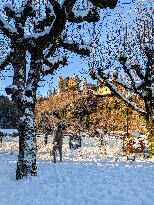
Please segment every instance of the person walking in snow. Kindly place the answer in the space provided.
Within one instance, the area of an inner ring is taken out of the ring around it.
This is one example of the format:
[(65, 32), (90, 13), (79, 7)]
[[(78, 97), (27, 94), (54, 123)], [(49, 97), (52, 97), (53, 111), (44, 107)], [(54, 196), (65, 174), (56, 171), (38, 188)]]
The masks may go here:
[(62, 162), (62, 148), (63, 144), (64, 132), (63, 133), (64, 129), (65, 129), (63, 124), (59, 123), (58, 122), (57, 128), (53, 142), (53, 148), (52, 152), (53, 158), (53, 162), (56, 163), (56, 152), (58, 149), (60, 157), (60, 162)]

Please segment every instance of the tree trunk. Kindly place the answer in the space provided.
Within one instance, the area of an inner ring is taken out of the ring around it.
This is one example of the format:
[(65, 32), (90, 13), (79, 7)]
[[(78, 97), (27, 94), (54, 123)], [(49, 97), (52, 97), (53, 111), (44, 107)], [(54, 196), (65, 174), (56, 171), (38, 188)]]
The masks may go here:
[(35, 116), (36, 94), (37, 88), (40, 78), (40, 73), (42, 69), (41, 55), (43, 51), (36, 47), (33, 47), (31, 51), (31, 57), (30, 70), (28, 74), (28, 77), (24, 91), (20, 96), (21, 102), (19, 102), (20, 100), (18, 102), (19, 109), (21, 113), (21, 117), (20, 120), (21, 122), (19, 130), (20, 131), (19, 142), (19, 153), (17, 166), (16, 175), (16, 179), (21, 179), (24, 177), (32, 176), (36, 176), (37, 174), (36, 157), (36, 149), (37, 151), (36, 145), (35, 124)]
[(17, 165), (16, 176), (16, 180), (21, 179), (24, 177), (32, 176), (36, 176), (37, 175), (36, 158), (36, 143), (35, 128), (35, 124), (34, 109), (35, 99), (31, 97), (26, 97), (25, 95), (25, 100), (23, 104), (22, 102), (20, 106), (21, 113), (19, 129), (19, 152)]
[(152, 96), (152, 92), (151, 91), (151, 96), (148, 98), (147, 99), (145, 102), (146, 112), (147, 112), (146, 117), (147, 124), (148, 136), (149, 151), (149, 155), (151, 158), (154, 154), (154, 112), (153, 114), (154, 110), (154, 100)]
[(148, 134), (148, 138), (149, 150), (149, 155), (150, 157), (154, 156), (154, 119), (151, 117), (149, 117), (147, 125)]

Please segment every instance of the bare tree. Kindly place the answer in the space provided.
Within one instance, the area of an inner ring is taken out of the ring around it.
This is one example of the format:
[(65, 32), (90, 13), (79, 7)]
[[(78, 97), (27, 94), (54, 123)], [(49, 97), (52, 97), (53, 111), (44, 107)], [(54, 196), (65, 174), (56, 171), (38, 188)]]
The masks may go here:
[[(114, 61), (120, 61), (120, 66), (111, 68), (110, 64), (108, 72), (108, 67), (100, 67), (94, 72), (91, 68), (90, 74), (93, 78), (98, 80), (103, 83), (111, 89), (111, 91), (121, 98), (128, 106), (137, 111), (144, 116), (147, 122), (147, 127), (149, 131), (149, 142), (150, 154), (153, 155), (154, 153), (154, 126), (153, 128), (154, 120), (154, 47), (153, 36), (154, 38), (153, 15), (152, 17), (153, 11), (151, 6), (149, 11), (148, 9), (143, 7), (142, 3), (139, 2), (136, 8), (138, 12), (137, 18), (135, 20), (135, 25), (128, 24), (123, 25), (125, 30), (124, 35), (120, 35), (120, 40), (114, 35), (117, 33), (122, 34), (122, 27), (117, 31), (112, 32), (113, 38), (111, 37), (108, 48), (110, 53), (108, 53), (111, 58), (114, 58)], [(128, 92), (136, 94), (140, 100), (135, 102), (129, 97)], [(124, 46), (121, 52), (120, 47)], [(141, 106), (141, 101), (145, 103)], [(123, 92), (119, 89), (122, 88)]]
[[(25, 4), (18, 11), (11, 5), (6, 5), (4, 8), (7, 16), (14, 21), (14, 27), (6, 22), (3, 17), (0, 17), (0, 28), (4, 35), (6, 35), (10, 40), (11, 51), (4, 60), (0, 64), (0, 71), (3, 71), (8, 64), (11, 63), (14, 69), (13, 85), (6, 87), (6, 92), (11, 95), (13, 100), (16, 102), (20, 112), (19, 129), (19, 151), (16, 175), (16, 179), (20, 179), (24, 177), (37, 175), (36, 156), (36, 147), (35, 124), (35, 117), (34, 113), (36, 102), (36, 93), (40, 80), (45, 76), (49, 74), (53, 74), (59, 67), (61, 65), (63, 66), (67, 64), (67, 57), (64, 55), (55, 59), (50, 60), (54, 55), (58, 48), (63, 48), (72, 52), (85, 56), (89, 56), (89, 46), (80, 44), (74, 41), (73, 43), (68, 42), (66, 37), (63, 32), (68, 22), (78, 23), (86, 21), (89, 22), (94, 22), (99, 20), (99, 9), (109, 7), (113, 8), (116, 6), (117, 0), (107, 1), (96, 1), (89, 0), (90, 4), (90, 7), (85, 15), (77, 17), (73, 12), (73, 8), (77, 0), (64, 0), (61, 5), (57, 0), (49, 0), (49, 2), (45, 8), (45, 16), (42, 18), (38, 18), (37, 13), (33, 5), (32, 0), (27, 0)], [(33, 34), (26, 35), (25, 30), (27, 21), (32, 28)], [(26, 63), (26, 52), (28, 51), (31, 57), (30, 62), (30, 66), (27, 70)], [(43, 65), (47, 66), (45, 69)]]

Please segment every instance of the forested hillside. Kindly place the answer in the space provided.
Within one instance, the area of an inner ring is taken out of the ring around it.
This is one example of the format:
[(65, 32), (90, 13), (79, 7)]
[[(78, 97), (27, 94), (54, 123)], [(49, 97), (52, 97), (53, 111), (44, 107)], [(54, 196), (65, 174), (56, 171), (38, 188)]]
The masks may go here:
[(88, 131), (94, 133), (96, 128), (101, 128), (107, 131), (127, 131), (127, 124), (129, 131), (139, 131), (143, 133), (145, 132), (145, 127), (146, 125), (143, 117), (137, 112), (132, 110), (126, 106), (124, 102), (123, 102), (118, 98), (114, 96), (101, 96), (97, 97), (93, 95), (83, 95), (82, 92), (76, 92), (75, 94), (67, 93), (62, 94), (64, 95), (50, 96), (49, 98), (43, 99), (38, 100), (36, 112), (36, 120), (38, 128), (40, 128), (41, 120), (41, 116), (45, 115), (48, 122), (48, 126), (52, 126), (52, 117), (48, 114), (52, 110), (56, 110), (61, 119), (67, 121), (68, 127), (81, 127)]

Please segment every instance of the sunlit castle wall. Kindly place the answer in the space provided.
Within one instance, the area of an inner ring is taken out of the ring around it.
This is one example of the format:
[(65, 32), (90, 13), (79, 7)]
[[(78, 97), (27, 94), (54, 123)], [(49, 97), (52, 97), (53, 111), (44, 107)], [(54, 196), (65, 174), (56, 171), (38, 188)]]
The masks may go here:
[(87, 88), (87, 81), (85, 77), (83, 77), (82, 80), (82, 88), (83, 94), (87, 94), (88, 89)]
[(69, 78), (68, 77), (63, 79), (60, 75), (58, 78), (58, 95), (68, 90), (68, 84)]
[(70, 90), (79, 91), (79, 80), (78, 75), (75, 75), (75, 74), (69, 79), (68, 84), (69, 91)]

